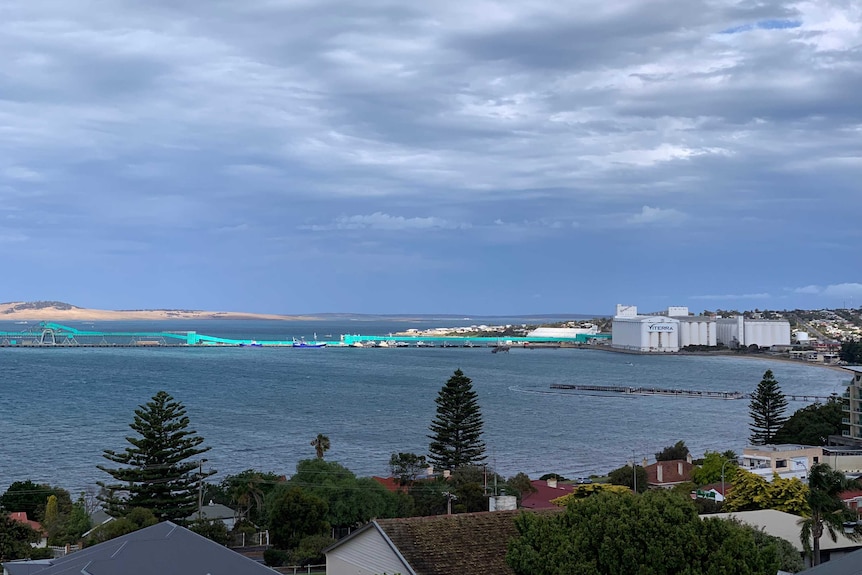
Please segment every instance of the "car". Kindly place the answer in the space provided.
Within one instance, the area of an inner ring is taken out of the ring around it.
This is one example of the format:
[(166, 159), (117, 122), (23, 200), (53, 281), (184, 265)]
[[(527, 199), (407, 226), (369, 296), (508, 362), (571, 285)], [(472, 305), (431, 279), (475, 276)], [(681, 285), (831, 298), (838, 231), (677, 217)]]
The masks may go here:
[(576, 483), (579, 484), (592, 484), (592, 480), (589, 478), (577, 478)]

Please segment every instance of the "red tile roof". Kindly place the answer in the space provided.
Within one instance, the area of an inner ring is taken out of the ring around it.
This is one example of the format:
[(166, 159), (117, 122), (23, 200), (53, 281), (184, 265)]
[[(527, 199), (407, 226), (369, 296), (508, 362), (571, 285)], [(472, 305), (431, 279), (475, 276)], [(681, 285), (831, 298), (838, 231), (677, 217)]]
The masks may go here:
[(36, 531), (40, 533), (42, 532), (42, 528), (41, 524), (35, 521), (29, 519), (26, 512), (13, 512), (8, 515), (13, 520), (27, 525)]
[(555, 487), (550, 487), (547, 481), (537, 480), (532, 480), (531, 483), (536, 490), (536, 492), (524, 495), (521, 503), (521, 507), (527, 509), (546, 509), (558, 507), (549, 502), (552, 500), (570, 493), (574, 490), (574, 486), (567, 484), (557, 483)]
[(391, 477), (386, 477), (372, 476), (372, 479), (379, 483), (389, 491), (392, 492), (407, 491), (407, 487), (400, 485), (400, 484), (397, 478)]

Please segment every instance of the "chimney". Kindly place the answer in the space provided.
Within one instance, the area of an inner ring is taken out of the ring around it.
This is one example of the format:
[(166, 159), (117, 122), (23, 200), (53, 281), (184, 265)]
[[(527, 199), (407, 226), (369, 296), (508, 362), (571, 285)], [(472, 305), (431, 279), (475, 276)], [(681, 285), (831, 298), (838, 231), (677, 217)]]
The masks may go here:
[(648, 464), (646, 457), (645, 456), (642, 460), (642, 467), (646, 468)]
[(433, 476), (434, 472), (434, 467), (432, 466), (428, 466), (426, 470), (426, 473), (428, 477)]
[(692, 462), (693, 464), (693, 459), (691, 453), (689, 452), (686, 457), (686, 461), (691, 464)]
[(451, 475), (451, 471), (449, 470), (445, 470), (444, 469), (443, 474), (444, 479), (448, 479)]
[(657, 475), (657, 482), (662, 484), (663, 480), (663, 465), (660, 461), (657, 465), (656, 469)]
[(547, 479), (547, 486), (550, 488), (557, 488), (557, 479), (553, 477)]

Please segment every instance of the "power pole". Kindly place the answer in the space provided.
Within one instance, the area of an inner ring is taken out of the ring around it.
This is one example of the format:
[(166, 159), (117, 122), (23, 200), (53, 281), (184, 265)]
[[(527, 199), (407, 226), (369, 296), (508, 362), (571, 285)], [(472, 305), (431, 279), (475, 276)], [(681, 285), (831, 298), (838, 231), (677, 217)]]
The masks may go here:
[(447, 515), (451, 515), (452, 502), (453, 500), (457, 500), (457, 496), (451, 492), (447, 491), (442, 494), (447, 498)]
[(199, 463), (199, 482), (198, 505), (198, 521), (202, 521), (203, 492), (203, 474), (202, 467), (204, 463), (208, 461), (207, 459), (201, 459)]
[(637, 466), (635, 452), (633, 449), (632, 465), (633, 469), (633, 492), (637, 494)]

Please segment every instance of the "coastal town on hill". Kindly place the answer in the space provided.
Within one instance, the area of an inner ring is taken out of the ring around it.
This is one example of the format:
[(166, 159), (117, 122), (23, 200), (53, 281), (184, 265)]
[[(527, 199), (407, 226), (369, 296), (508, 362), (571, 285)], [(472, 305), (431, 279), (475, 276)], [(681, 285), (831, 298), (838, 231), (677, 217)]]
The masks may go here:
[[(302, 572), (339, 575), (351, 572), (408, 572), (408, 568), (436, 560), (434, 573), (463, 572), (466, 564), (444, 558), (430, 559), (421, 546), (458, 548), (458, 557), (471, 563), (484, 556), (488, 570), (468, 569), (472, 573), (533, 573), (531, 554), (542, 553), (529, 541), (544, 529), (560, 529), (568, 513), (585, 513), (591, 526), (624, 511), (638, 515), (681, 513), (689, 519), (665, 525), (657, 518), (630, 526), (615, 535), (622, 542), (646, 538), (672, 555), (673, 547), (650, 530), (687, 529), (690, 536), (714, 543), (758, 536), (728, 554), (729, 560), (754, 562), (769, 567), (757, 573), (793, 573), (835, 564), (862, 551), (862, 310), (708, 310), (696, 315), (679, 306), (647, 313), (621, 303), (613, 316), (530, 324), (488, 324), (408, 330), (382, 336), (447, 341), (451, 338), (492, 338), (498, 347), (572, 343), (595, 349), (644, 354), (740, 354), (829, 366), (848, 374), (848, 386), (842, 395), (808, 398), (812, 403), (789, 413), (787, 396), (769, 368), (748, 400), (751, 433), (747, 447), (692, 453), (683, 438), (648, 457), (633, 457), (621, 466), (588, 476), (568, 477), (554, 471), (535, 478), (520, 472), (504, 478), (486, 460), (481, 404), (469, 377), (458, 369), (438, 392), (436, 416), (430, 423), (427, 454), (392, 450), (388, 476), (360, 477), (327, 456), (332, 441), (323, 432), (312, 438), (308, 458), (298, 461), (294, 475), (254, 468), (213, 481), (204, 454), (211, 448), (193, 429), (182, 402), (161, 391), (136, 412), (130, 428), (140, 435), (123, 451), (104, 450), (106, 479), (76, 497), (61, 485), (34, 481), (23, 472), (0, 496), (3, 566), (9, 575), (29, 574), (35, 560), (48, 575), (98, 556), (126, 572), (131, 559), (115, 551), (127, 543), (145, 544), (169, 521), (175, 537), (160, 554), (184, 553), (197, 536), (217, 541), (224, 551), (193, 558), (202, 564), (235, 561), (238, 552), (255, 560), (240, 564), (236, 573)], [(636, 393), (686, 393), (708, 398), (717, 393), (639, 388)], [(697, 560), (711, 566), (718, 556), (708, 555)], [(833, 540), (826, 527), (838, 525), (838, 532)], [(570, 545), (565, 538), (544, 545)], [(588, 557), (595, 550), (588, 546), (581, 550)]]

